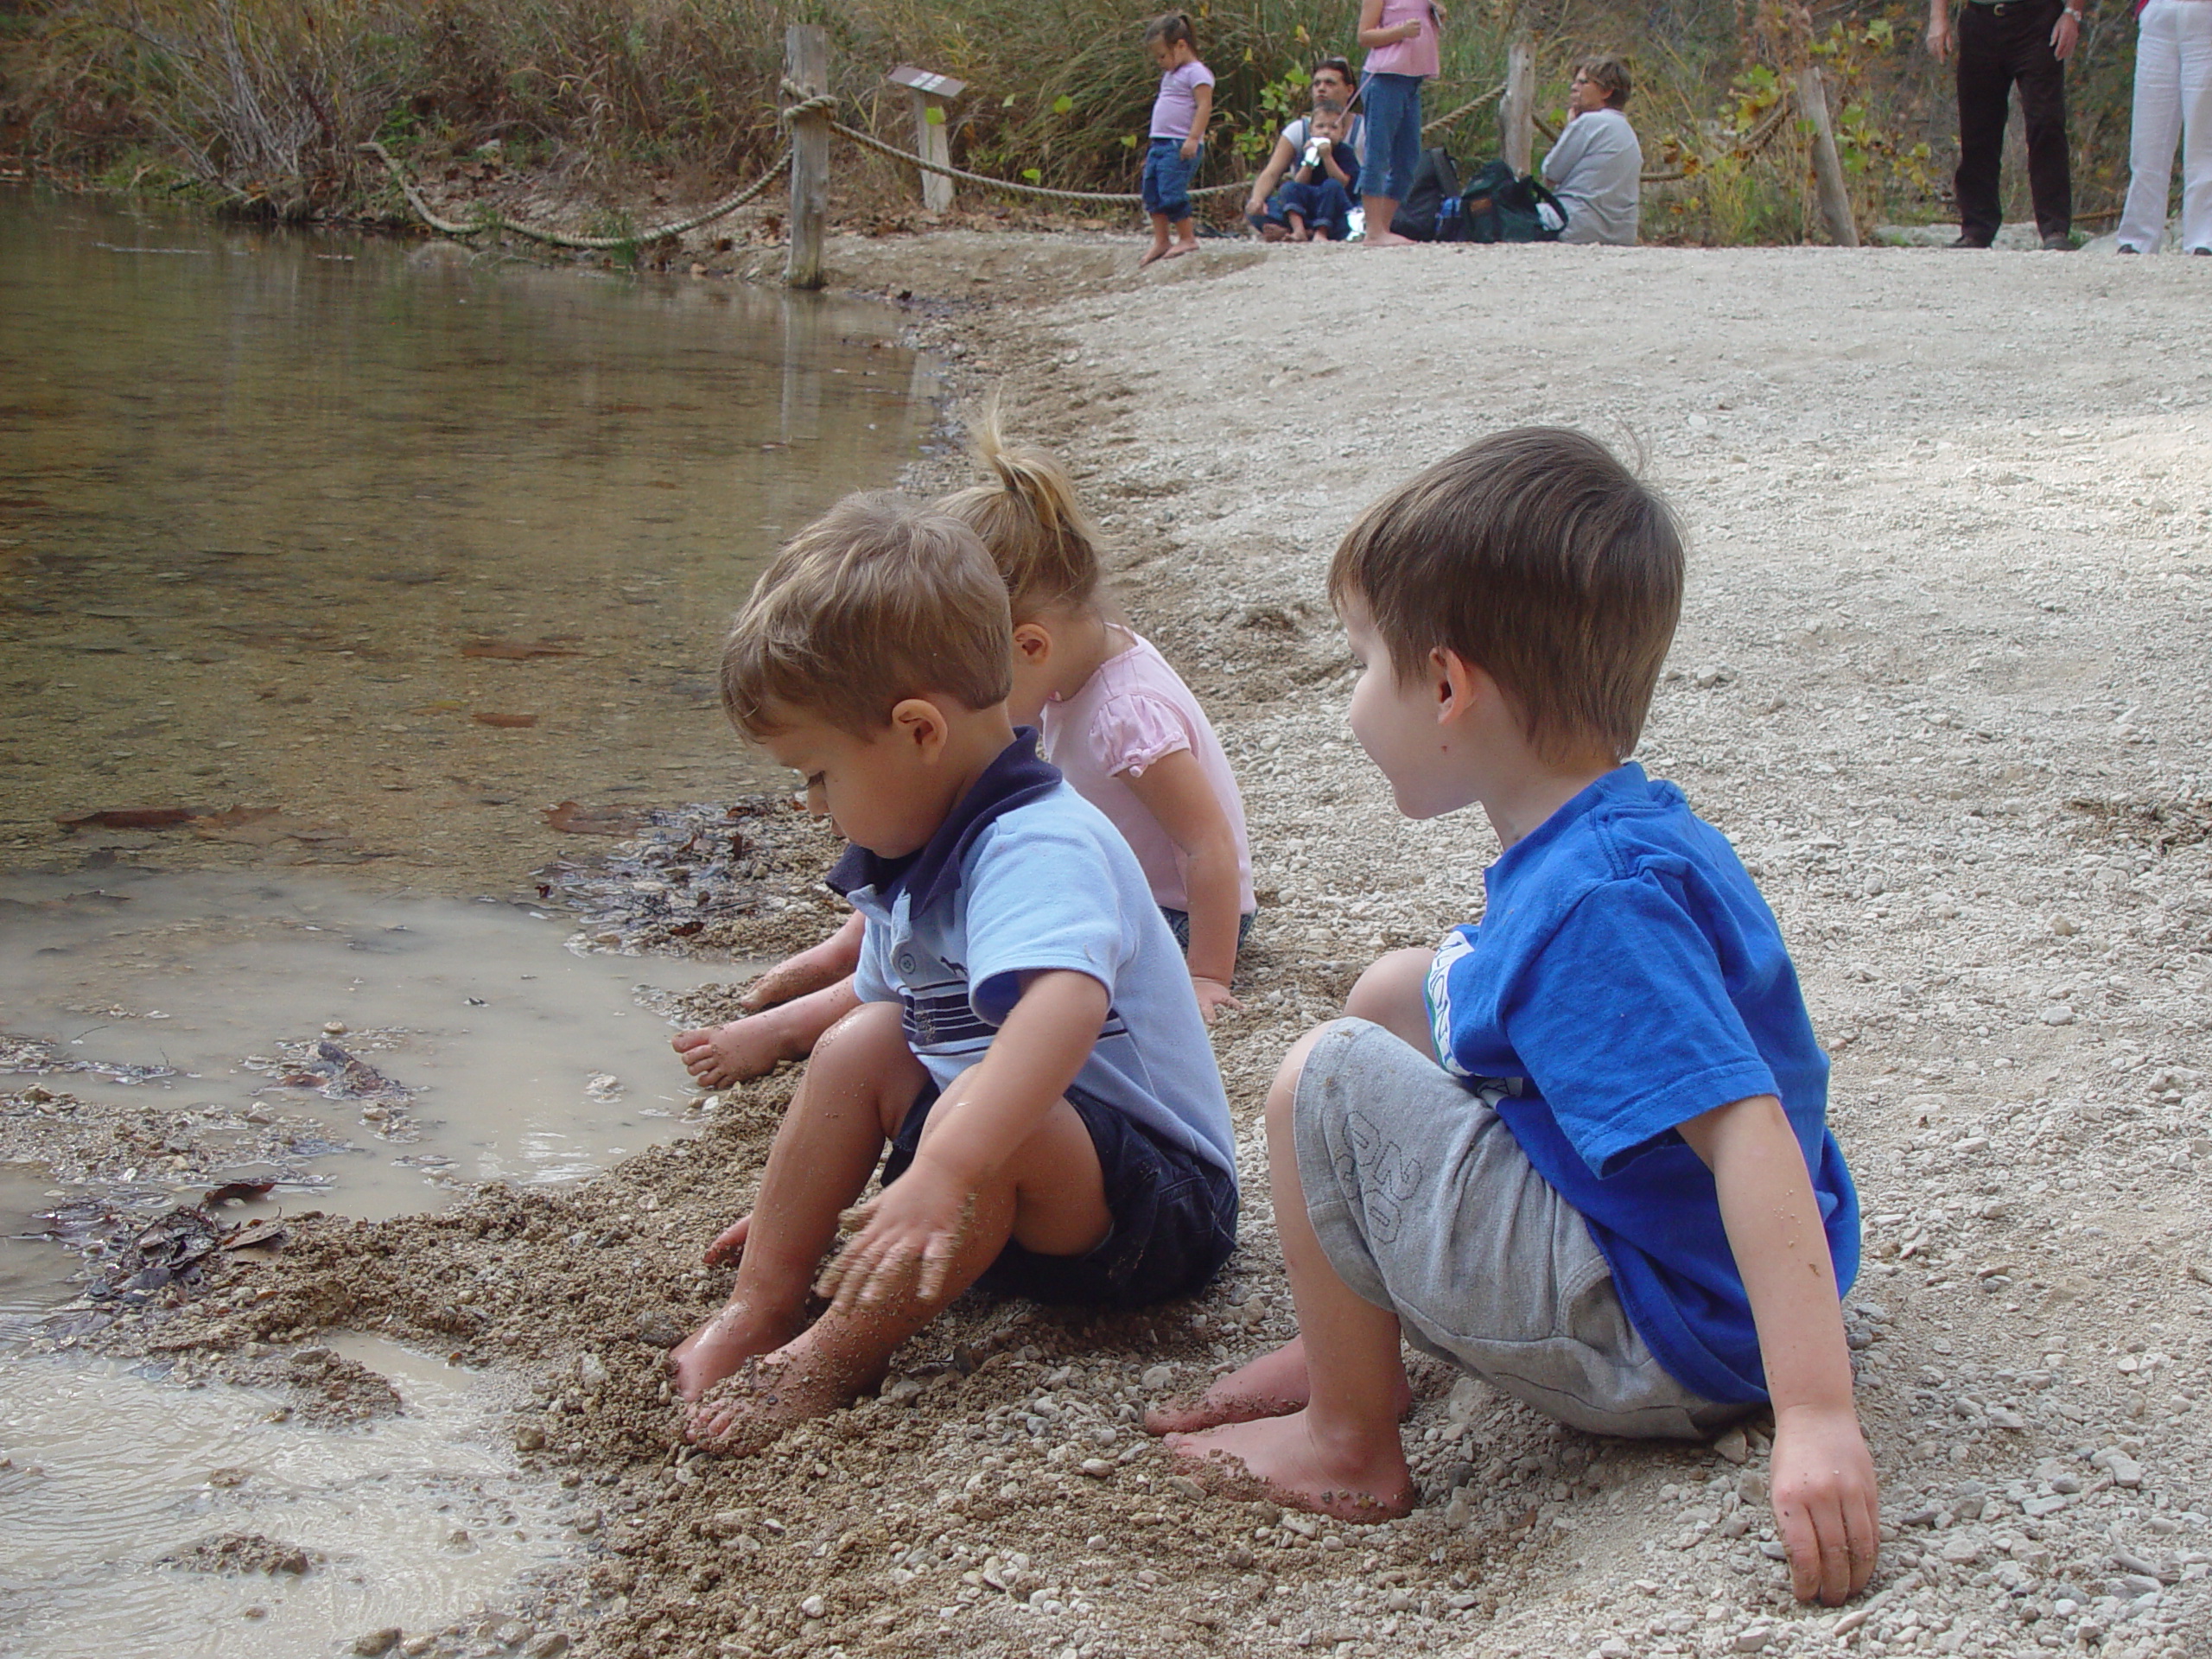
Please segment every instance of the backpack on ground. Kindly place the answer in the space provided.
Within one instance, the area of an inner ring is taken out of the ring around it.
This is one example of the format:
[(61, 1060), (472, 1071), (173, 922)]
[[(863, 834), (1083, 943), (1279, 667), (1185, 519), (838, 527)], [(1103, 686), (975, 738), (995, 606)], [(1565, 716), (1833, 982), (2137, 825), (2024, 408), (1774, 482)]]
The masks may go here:
[(1555, 195), (1533, 175), (1516, 175), (1503, 160), (1487, 162), (1467, 183), (1459, 200), (1459, 239), (1487, 244), (1558, 240), (1565, 227), (1567, 215)]
[(1439, 239), (1439, 222), (1448, 218), (1446, 204), (1455, 202), (1460, 194), (1457, 165), (1446, 149), (1436, 146), (1424, 150), (1419, 157), (1407, 194), (1398, 206), (1389, 227), (1394, 232), (1421, 243)]

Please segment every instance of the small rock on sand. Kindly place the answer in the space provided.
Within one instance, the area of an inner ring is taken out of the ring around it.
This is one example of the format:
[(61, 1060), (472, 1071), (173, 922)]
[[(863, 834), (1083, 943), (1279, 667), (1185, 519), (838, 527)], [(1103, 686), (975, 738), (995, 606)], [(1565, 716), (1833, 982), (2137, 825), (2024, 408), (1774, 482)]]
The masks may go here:
[(352, 1651), (368, 1659), (385, 1654), (400, 1643), (404, 1632), (397, 1627), (386, 1627), (365, 1633), (356, 1637), (352, 1645)]

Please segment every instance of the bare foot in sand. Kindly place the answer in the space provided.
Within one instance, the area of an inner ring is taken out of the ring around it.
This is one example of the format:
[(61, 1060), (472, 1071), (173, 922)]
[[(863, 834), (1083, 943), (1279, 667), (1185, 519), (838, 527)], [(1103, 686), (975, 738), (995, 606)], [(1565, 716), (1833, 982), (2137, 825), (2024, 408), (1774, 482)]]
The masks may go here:
[(1378, 233), (1370, 233), (1364, 238), (1364, 245), (1370, 247), (1400, 247), (1418, 245), (1414, 239), (1388, 231)]
[(1171, 257), (1170, 245), (1166, 241), (1157, 241), (1149, 247), (1145, 254), (1139, 260), (1137, 269), (1141, 270), (1166, 257)]
[(880, 1381), (884, 1370), (880, 1363), (855, 1371), (808, 1331), (775, 1351), (750, 1358), (685, 1412), (684, 1435), (695, 1444), (734, 1456), (750, 1455), (762, 1450), (787, 1430), (848, 1406)]
[[(1169, 1400), (1147, 1410), (1142, 1421), (1147, 1431), (1158, 1435), (1194, 1432), (1224, 1425), (1283, 1416), (1300, 1410), (1307, 1404), (1311, 1391), (1302, 1336), (1217, 1379), (1197, 1400)], [(1402, 1420), (1413, 1405), (1410, 1389), (1402, 1377), (1397, 1385), (1397, 1417)]]
[(780, 1349), (798, 1334), (803, 1322), (795, 1316), (787, 1320), (772, 1319), (750, 1307), (733, 1301), (670, 1351), (669, 1361), (676, 1395), (686, 1401), (696, 1401), (751, 1360)]
[(1197, 244), (1193, 242), (1179, 242), (1169, 248), (1160, 257), (1165, 259), (1176, 258), (1197, 251)]
[(721, 1026), (679, 1032), (671, 1043), (696, 1084), (708, 1089), (722, 1088), (764, 1076), (786, 1056), (785, 1040), (757, 1014)]
[(1170, 1434), (1166, 1444), (1203, 1479), (1209, 1471), (1233, 1484), (1253, 1480), (1272, 1497), (1288, 1505), (1361, 1523), (1402, 1516), (1413, 1510), (1416, 1497), (1394, 1421), (1386, 1438), (1372, 1442), (1325, 1440), (1314, 1433), (1309, 1412), (1301, 1410), (1288, 1415), (1224, 1425), (1199, 1434)]

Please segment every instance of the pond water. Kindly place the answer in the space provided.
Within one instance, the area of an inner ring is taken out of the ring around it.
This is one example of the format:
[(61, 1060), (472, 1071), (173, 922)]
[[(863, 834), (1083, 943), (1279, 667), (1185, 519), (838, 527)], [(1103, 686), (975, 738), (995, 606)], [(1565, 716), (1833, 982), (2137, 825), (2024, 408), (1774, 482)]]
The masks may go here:
[[(378, 875), (447, 893), (515, 892), (524, 872), (574, 842), (547, 825), (546, 807), (717, 798), (758, 774), (721, 718), (714, 680), (719, 637), (773, 543), (849, 489), (888, 485), (935, 429), (938, 389), (929, 362), (898, 347), (891, 310), (714, 282), (539, 269), (472, 257), (454, 246), (251, 232), (0, 188), (0, 868), (156, 846), (164, 864), (374, 863)], [(199, 815), (156, 831), (130, 819), (64, 830), (57, 819), (174, 807)]]
[[(77, 1288), (41, 1217), (101, 1203), (152, 1215), (221, 1178), (277, 1182), (238, 1217), (311, 1207), (372, 1217), (436, 1206), (470, 1181), (576, 1181), (682, 1127), (693, 1102), (652, 997), (734, 972), (728, 965), (575, 953), (566, 919), (534, 904), (533, 868), (611, 845), (557, 827), (782, 783), (740, 749), (721, 715), (713, 678), (719, 635), (775, 542), (849, 489), (887, 485), (936, 429), (938, 385), (886, 310), (715, 283), (532, 268), (442, 246), (238, 231), (182, 216), (0, 192), (0, 1039), (38, 1076), (1, 1074), (0, 1321), (19, 1331)], [(422, 1357), (358, 1342), (346, 1351), (395, 1380), (402, 1415), (342, 1433), (279, 1420), (266, 1395), (0, 1347), (0, 1649), (22, 1655), (340, 1652), (364, 1628), (434, 1625), (512, 1595), (520, 1573), (565, 1558), (556, 1497), (524, 1490), (497, 1427), (498, 1390)], [(146, 1131), (143, 1157), (38, 1141), (22, 1107), (33, 1084)], [(166, 1557), (232, 1532), (310, 1541), (323, 1555), (305, 1575), (194, 1572)], [(391, 1085), (373, 1096), (315, 1086), (322, 1042)]]

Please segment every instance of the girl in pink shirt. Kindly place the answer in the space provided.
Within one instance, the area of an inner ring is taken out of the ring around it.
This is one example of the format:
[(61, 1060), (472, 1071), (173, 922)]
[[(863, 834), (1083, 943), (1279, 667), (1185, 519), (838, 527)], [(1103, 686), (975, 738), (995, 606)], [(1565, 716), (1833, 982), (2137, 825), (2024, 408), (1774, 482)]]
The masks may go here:
[[(1128, 628), (1102, 597), (1096, 536), (1065, 471), (1048, 457), (1005, 448), (994, 411), (982, 429), (976, 453), (993, 476), (937, 504), (975, 531), (1007, 578), (1014, 627), (1012, 714), (1017, 724), (1041, 726), (1043, 752), (1072, 786), (1122, 830), (1185, 954), (1198, 1004), (1210, 1024), (1223, 1007), (1242, 1007), (1230, 989), (1236, 956), (1255, 907), (1241, 797), (1217, 738), (1193, 696), (1156, 650)], [(746, 1018), (677, 1033), (671, 1043), (696, 1084), (715, 1089), (764, 1074), (781, 1060), (805, 1058), (825, 1031), (859, 1004), (852, 985), (863, 929), (857, 912), (836, 936), (769, 969), (745, 993)]]
[(1048, 457), (1005, 449), (994, 418), (986, 423), (978, 451), (995, 479), (946, 498), (941, 505), (974, 527), (1007, 580), (1014, 625), (1014, 690), (1008, 704), (1015, 723), (1040, 725), (1043, 752), (1071, 785), (1122, 830), (1185, 953), (1197, 997), (1210, 1023), (1221, 1007), (1241, 1007), (1230, 990), (1237, 951), (1255, 906), (1241, 796), (1218, 740), (1194, 696), (1154, 647), (1133, 632), (1103, 597), (1096, 533), (1077, 501), (1067, 474)]

